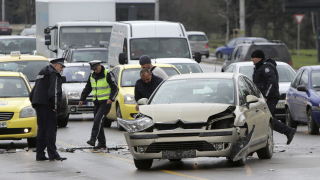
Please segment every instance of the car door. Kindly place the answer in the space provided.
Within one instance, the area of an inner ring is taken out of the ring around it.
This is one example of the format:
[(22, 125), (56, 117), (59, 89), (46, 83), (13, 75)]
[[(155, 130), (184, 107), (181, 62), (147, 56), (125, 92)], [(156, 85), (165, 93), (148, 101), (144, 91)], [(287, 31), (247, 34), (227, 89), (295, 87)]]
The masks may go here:
[[(116, 101), (112, 103), (110, 111), (107, 116), (107, 118), (114, 119), (118, 118), (117, 117), (116, 112), (116, 104), (118, 97), (116, 97)], [(119, 83), (119, 76), (120, 68), (118, 67), (113, 68), (111, 71), (114, 75), (117, 83), (118, 84), (118, 88), (120, 88), (119, 85), (120, 81)]]
[(236, 39), (233, 39), (229, 41), (225, 46), (225, 48), (221, 49), (222, 53), (224, 54), (228, 54), (228, 56), (231, 54), (235, 47)]
[(236, 58), (236, 56), (238, 48), (235, 48), (232, 53), (229, 57), (227, 61), (226, 62), (226, 67), (227, 67), (232, 63), (233, 63)]
[[(296, 94), (296, 102), (297, 108), (296, 110), (299, 121), (307, 122), (307, 114), (306, 107), (308, 99), (308, 93), (302, 91), (298, 91), (297, 89)], [(299, 83), (298, 86), (300, 85), (305, 86), (308, 88), (308, 81), (309, 73), (307, 69), (306, 68), (303, 72)]]
[(232, 65), (228, 66), (225, 72), (230, 73), (232, 73), (234, 68), (234, 67), (235, 66)]
[(286, 98), (286, 102), (290, 110), (293, 120), (298, 120), (298, 114), (296, 109), (298, 108), (298, 107), (296, 99), (297, 87), (300, 81), (301, 77), (302, 74), (304, 69), (300, 69), (297, 73), (294, 79), (291, 84), (291, 85), (288, 91), (287, 92)]

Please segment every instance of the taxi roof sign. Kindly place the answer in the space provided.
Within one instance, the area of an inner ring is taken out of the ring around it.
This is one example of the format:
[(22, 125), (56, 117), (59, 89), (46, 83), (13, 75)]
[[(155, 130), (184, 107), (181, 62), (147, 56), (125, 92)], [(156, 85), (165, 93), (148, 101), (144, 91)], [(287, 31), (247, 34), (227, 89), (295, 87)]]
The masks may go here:
[(10, 55), (13, 56), (21, 56), (21, 55), (20, 51), (11, 51)]

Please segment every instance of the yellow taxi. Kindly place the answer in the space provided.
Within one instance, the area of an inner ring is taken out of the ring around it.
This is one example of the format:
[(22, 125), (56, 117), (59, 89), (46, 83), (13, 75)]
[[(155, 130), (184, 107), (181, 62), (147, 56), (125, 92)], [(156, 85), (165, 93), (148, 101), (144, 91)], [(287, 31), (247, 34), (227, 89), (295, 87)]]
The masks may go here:
[(50, 64), (49, 60), (45, 57), (44, 56), (32, 55), (23, 55), (18, 51), (12, 51), (10, 55), (0, 56), (0, 71), (5, 71), (22, 72), (27, 78), (27, 79), (32, 87), (34, 86), (36, 78), (41, 69), (46, 66)]
[[(111, 109), (108, 115), (104, 125), (106, 127), (110, 127), (112, 122), (112, 121), (116, 121), (118, 117), (125, 119), (134, 119), (135, 115), (140, 112), (135, 110), (136, 103), (134, 97), (134, 89), (136, 82), (140, 77), (141, 66), (138, 64), (131, 64), (127, 65), (120, 65), (116, 66), (111, 70), (115, 76), (118, 85), (119, 91), (115, 101), (112, 105)], [(173, 65), (169, 64), (154, 64), (154, 65), (163, 69), (169, 77), (170, 76), (180, 74), (180, 72)], [(117, 123), (117, 127), (120, 131), (123, 128)]]
[(29, 100), (29, 93), (31, 92), (31, 88), (25, 75), (20, 72), (10, 72), (0, 71), (0, 140), (18, 140), (27, 138), (30, 147), (36, 147), (37, 125), (36, 111), (32, 108), (31, 103)]

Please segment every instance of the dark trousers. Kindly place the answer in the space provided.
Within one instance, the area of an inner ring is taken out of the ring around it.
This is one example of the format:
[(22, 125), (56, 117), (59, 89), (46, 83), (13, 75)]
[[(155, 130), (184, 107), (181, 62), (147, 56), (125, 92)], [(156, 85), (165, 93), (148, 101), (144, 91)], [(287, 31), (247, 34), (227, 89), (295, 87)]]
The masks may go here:
[(107, 101), (100, 101), (96, 102), (95, 101), (94, 112), (94, 120), (92, 129), (91, 136), (90, 140), (96, 142), (97, 139), (98, 141), (98, 143), (101, 144), (105, 145), (106, 144), (106, 140), (104, 132), (104, 120), (106, 116), (109, 112), (111, 108), (111, 104), (107, 104)]
[(37, 132), (36, 157), (38, 159), (43, 158), (45, 157), (45, 153), (44, 151), (46, 147), (47, 149), (49, 159), (53, 159), (59, 157), (59, 155), (56, 150), (57, 149), (55, 143), (56, 143), (57, 127), (57, 113), (53, 111), (53, 110), (50, 106), (44, 105), (35, 105), (35, 107), (37, 115), (37, 120), (38, 128)]
[(275, 114), (274, 112), (277, 104), (279, 100), (280, 99), (274, 98), (270, 98), (267, 100), (267, 104), (270, 111), (273, 117), (274, 129), (275, 131), (280, 133), (283, 134), (289, 133), (291, 130), (292, 129), (281, 122), (279, 121), (275, 118)]

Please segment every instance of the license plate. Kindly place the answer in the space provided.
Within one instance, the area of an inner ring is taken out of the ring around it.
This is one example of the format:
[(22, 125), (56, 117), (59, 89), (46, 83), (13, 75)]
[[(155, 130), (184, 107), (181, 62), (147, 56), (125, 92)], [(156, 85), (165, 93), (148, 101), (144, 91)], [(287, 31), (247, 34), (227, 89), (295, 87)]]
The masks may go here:
[(284, 108), (285, 107), (285, 103), (283, 102), (279, 103), (277, 103), (276, 108)]
[(2, 31), (7, 31), (7, 29), (2, 29)]
[(0, 128), (7, 128), (7, 122), (0, 122)]
[(196, 150), (178, 150), (176, 151), (162, 151), (162, 158), (165, 159), (173, 159), (190, 158), (195, 158), (196, 156)]
[(94, 106), (94, 103), (92, 102), (87, 102), (87, 106)]

